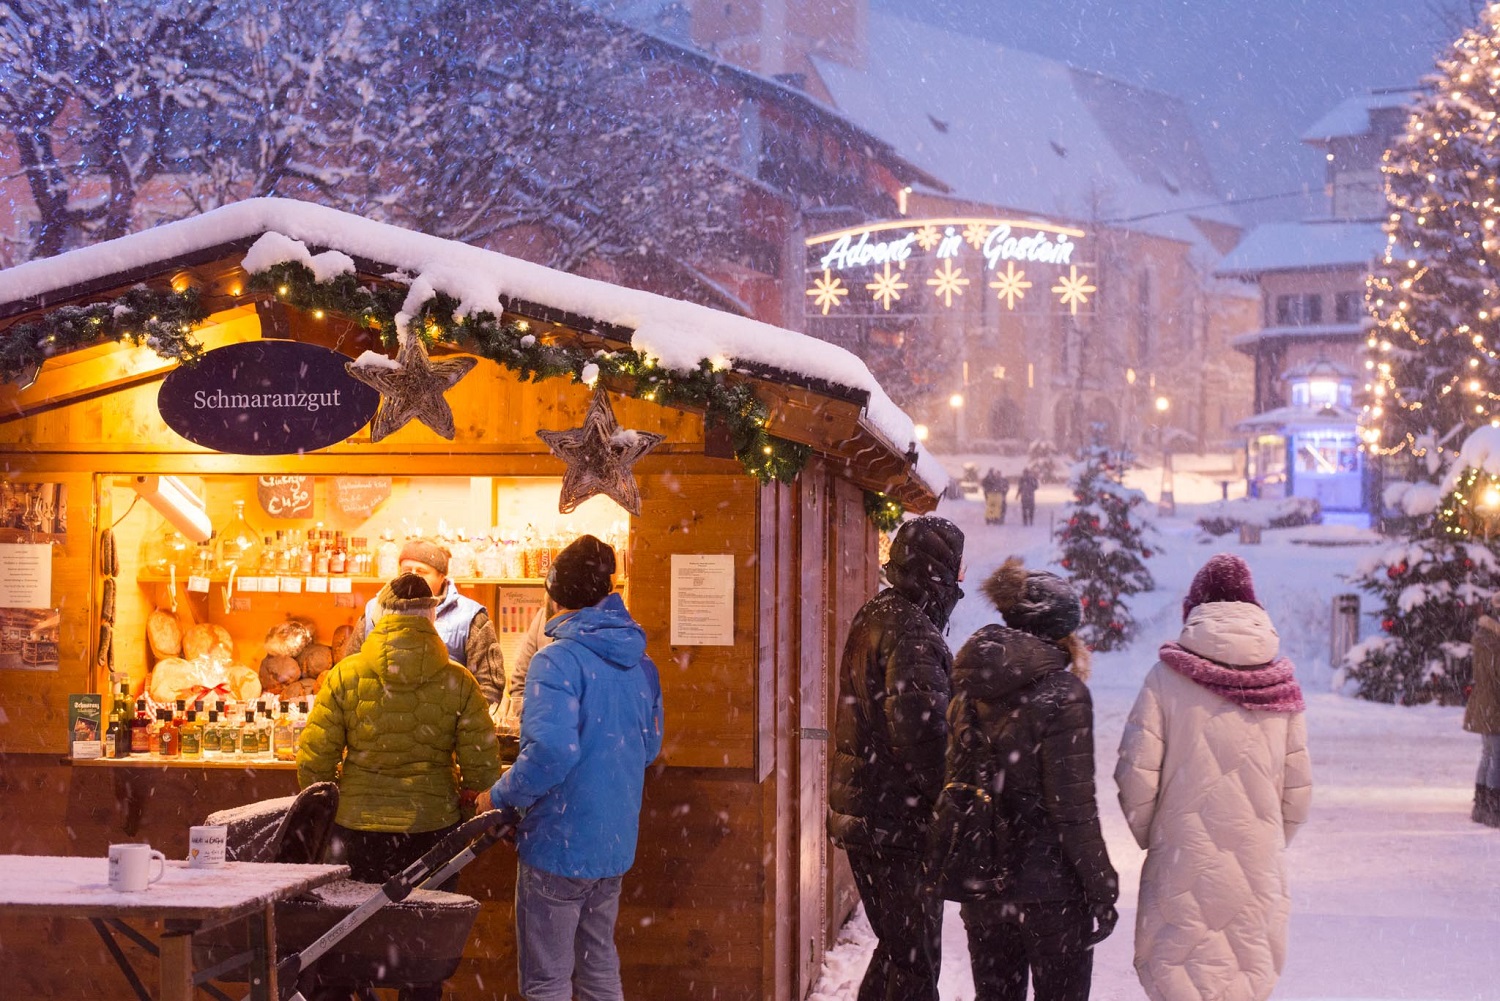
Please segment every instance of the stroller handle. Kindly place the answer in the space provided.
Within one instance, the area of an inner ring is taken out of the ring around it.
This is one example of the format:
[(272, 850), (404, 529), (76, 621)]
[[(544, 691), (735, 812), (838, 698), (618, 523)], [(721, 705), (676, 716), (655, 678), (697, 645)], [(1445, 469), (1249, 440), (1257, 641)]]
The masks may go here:
[(477, 815), (453, 830), (422, 856), (385, 882), (378, 891), (304, 949), (283, 958), (276, 964), (281, 996), (293, 1001), (302, 997), (295, 986), (307, 969), (386, 904), (402, 901), (415, 889), (428, 885), (439, 885), (462, 868), (476, 856), (507, 835), (515, 827), (516, 815), (513, 811), (492, 809)]

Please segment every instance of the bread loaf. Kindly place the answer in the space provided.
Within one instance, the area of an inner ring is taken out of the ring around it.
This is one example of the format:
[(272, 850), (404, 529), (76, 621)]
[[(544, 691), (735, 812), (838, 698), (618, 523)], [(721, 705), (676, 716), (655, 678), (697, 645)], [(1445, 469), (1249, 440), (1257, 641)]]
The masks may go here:
[(310, 643), (297, 658), (301, 669), (302, 678), (314, 678), (330, 669), (334, 661), (332, 648), (327, 645), (318, 643)]
[(164, 658), (180, 656), (182, 652), (182, 633), (176, 615), (159, 609), (151, 612), (147, 622), (148, 643), (155, 658), (159, 660)]
[(286, 686), (301, 679), (301, 668), (295, 658), (269, 653), (261, 662), (258, 675), (263, 691), (271, 693), (281, 693)]
[(169, 705), (177, 699), (180, 692), (191, 685), (196, 673), (188, 661), (177, 657), (166, 657), (156, 664), (148, 679), (147, 690), (152, 700), (160, 705)]
[(290, 618), (273, 626), (268, 630), (265, 642), (265, 648), (268, 654), (296, 658), (313, 639), (313, 629), (309, 624), (301, 620)]
[(209, 623), (199, 623), (189, 628), (182, 636), (182, 658), (192, 661), (205, 656), (218, 655), (227, 660), (233, 660), (233, 639), (224, 627)]
[(334, 630), (331, 645), (335, 662), (343, 659), (355, 651), (349, 648), (354, 634), (353, 627), (346, 624), (339, 626)]
[(243, 665), (233, 664), (228, 667), (227, 674), (232, 700), (243, 703), (249, 703), (259, 698), (263, 691), (261, 682), (257, 672)]

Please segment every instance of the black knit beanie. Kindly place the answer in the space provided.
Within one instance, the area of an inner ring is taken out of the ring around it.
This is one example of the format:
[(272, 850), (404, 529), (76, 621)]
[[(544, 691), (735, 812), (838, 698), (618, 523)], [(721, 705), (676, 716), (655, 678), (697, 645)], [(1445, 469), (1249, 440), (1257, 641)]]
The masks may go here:
[(577, 539), (556, 556), (546, 580), (546, 591), (562, 609), (575, 610), (593, 606), (609, 594), (616, 565), (615, 555), (611, 547), (595, 537), (587, 534)]
[(987, 578), (982, 586), (982, 591), (1000, 613), (1009, 627), (1053, 641), (1059, 640), (1074, 632), (1081, 622), (1081, 604), (1073, 587), (1064, 579), (1047, 571), (1027, 570), (1019, 558), (1011, 557)]

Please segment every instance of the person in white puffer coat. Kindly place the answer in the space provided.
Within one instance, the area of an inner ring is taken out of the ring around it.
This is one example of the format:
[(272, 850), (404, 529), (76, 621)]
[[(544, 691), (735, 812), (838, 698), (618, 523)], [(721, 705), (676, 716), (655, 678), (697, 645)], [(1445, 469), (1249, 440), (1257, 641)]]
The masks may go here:
[(1307, 816), (1312, 794), (1302, 695), (1289, 660), (1278, 656), (1279, 635), (1255, 596), (1248, 566), (1237, 556), (1213, 556), (1197, 574), (1184, 601), (1184, 627), (1177, 642), (1164, 643), (1127, 720), (1115, 773), (1120, 803), (1135, 839), (1146, 850), (1136, 918), (1135, 968), (1151, 1001), (1263, 1001), (1272, 993), (1284, 965), (1290, 900), (1283, 858), (1285, 848)]

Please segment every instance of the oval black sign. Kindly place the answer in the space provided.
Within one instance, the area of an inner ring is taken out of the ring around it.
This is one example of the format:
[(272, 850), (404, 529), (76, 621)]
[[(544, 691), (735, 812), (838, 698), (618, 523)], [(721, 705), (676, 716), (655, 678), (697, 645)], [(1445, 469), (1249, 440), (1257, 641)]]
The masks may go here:
[(379, 402), (379, 391), (352, 378), (344, 368), (350, 357), (320, 346), (287, 340), (261, 340), (232, 344), (206, 352), (196, 365), (179, 367), (165, 378), (158, 395), (158, 409), (168, 426), (193, 443), (225, 453), (253, 455), (293, 454), (323, 448), (348, 438), (373, 418)]

